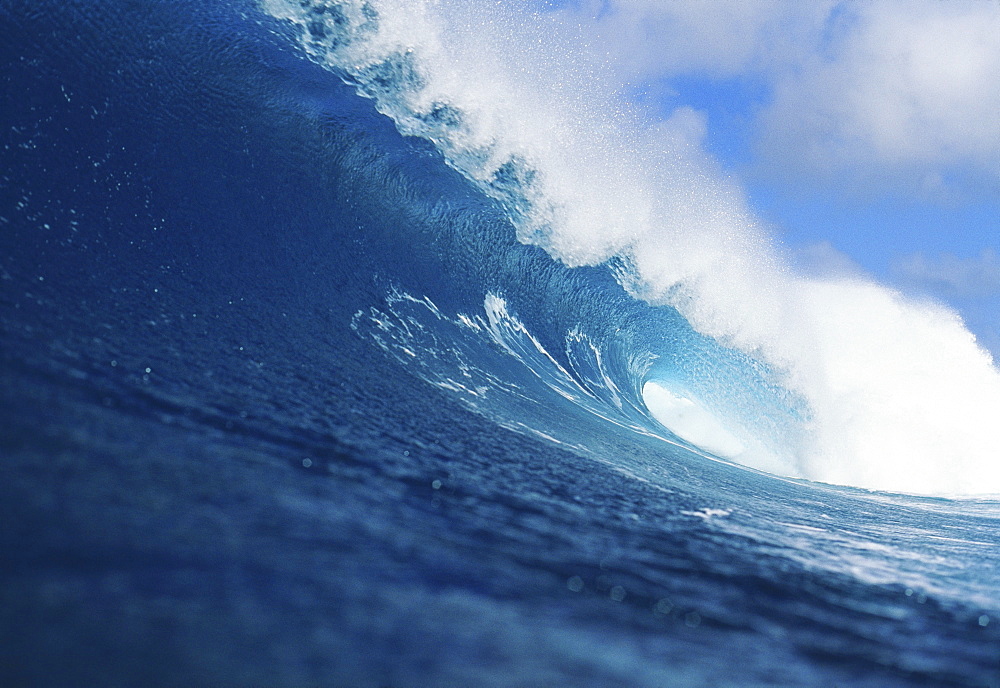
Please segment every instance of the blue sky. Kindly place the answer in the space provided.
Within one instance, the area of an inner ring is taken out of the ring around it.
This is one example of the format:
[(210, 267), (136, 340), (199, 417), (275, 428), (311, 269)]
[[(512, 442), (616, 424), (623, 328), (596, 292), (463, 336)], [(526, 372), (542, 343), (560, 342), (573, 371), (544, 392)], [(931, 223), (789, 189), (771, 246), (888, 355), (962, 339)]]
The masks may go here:
[(910, 294), (942, 300), (959, 310), (983, 345), (1000, 355), (1000, 2), (948, 0), (786, 3), (765, 1), (582, 0), (547, 4), (578, 26), (594, 52), (602, 53), (618, 74), (628, 97), (664, 120), (679, 113), (700, 124), (700, 144), (745, 190), (751, 207), (808, 271), (863, 272)]

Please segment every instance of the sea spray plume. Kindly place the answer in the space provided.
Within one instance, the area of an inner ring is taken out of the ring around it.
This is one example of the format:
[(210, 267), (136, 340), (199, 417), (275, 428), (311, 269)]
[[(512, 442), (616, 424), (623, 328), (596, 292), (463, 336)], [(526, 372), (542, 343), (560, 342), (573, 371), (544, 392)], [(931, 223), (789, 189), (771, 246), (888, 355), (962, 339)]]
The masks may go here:
[[(267, 10), (298, 25), (303, 46), (314, 57), (354, 84), (405, 132), (432, 140), (450, 164), (503, 204), (522, 241), (535, 243), (570, 266), (600, 263), (616, 255), (624, 258), (623, 284), (641, 299), (679, 309), (697, 330), (758, 357), (778, 382), (805, 399), (809, 412), (787, 420), (803, 426), (787, 445), (770, 449), (788, 459), (788, 472), (814, 479), (913, 492), (960, 493), (1000, 492), (1000, 469), (990, 419), (1000, 414), (1000, 375), (955, 314), (937, 305), (912, 302), (883, 287), (860, 279), (808, 278), (793, 274), (746, 207), (739, 189), (725, 179), (684, 126), (649, 125), (612, 95), (621, 87), (599, 59), (572, 48), (575, 28), (560, 25), (550, 16), (514, 12), (475, 2), (288, 2), (265, 0)], [(733, 394), (708, 376), (700, 384), (712, 389), (712, 409), (733, 422), (740, 440), (754, 434), (752, 401)]]
[[(685, 114), (635, 127), (640, 118), (606, 85), (613, 77), (600, 61), (574, 49), (571, 29), (553, 24), (551, 16), (505, 12), (485, 3), (369, 2), (294, 2), (266, 0), (273, 15), (292, 20), (302, 28), (301, 41), (309, 53), (353, 83), (407, 134), (425, 137), (441, 148), (447, 161), (503, 203), (522, 240), (540, 245), (569, 266), (593, 265), (621, 255), (640, 272), (632, 288), (669, 284), (649, 297), (679, 306), (690, 315), (706, 310), (703, 327), (737, 316), (746, 330), (759, 320), (739, 316), (746, 304), (742, 297), (737, 308), (729, 291), (716, 291), (716, 297), (731, 302), (712, 307), (713, 275), (724, 271), (733, 279), (753, 280), (749, 293), (764, 294), (778, 279), (756, 280), (758, 273), (781, 270), (764, 236), (757, 229), (736, 188), (724, 181), (692, 138), (693, 127)], [(738, 327), (722, 326), (714, 334), (736, 335)]]
[[(656, 255), (656, 280), (672, 284), (667, 294), (650, 294), (650, 300), (678, 307), (690, 317), (701, 311), (706, 324), (732, 316), (745, 319), (743, 330), (753, 325), (739, 292), (715, 290), (710, 274), (724, 272), (733, 280), (751, 280), (745, 292), (762, 294), (778, 281), (757, 279), (765, 262), (776, 264), (734, 188), (722, 182), (692, 137), (698, 129), (685, 114), (638, 129), (627, 128), (639, 118), (605, 86), (613, 78), (603, 64), (576, 51), (566, 27), (552, 24), (553, 17), (506, 12), (480, 3), (455, 4), (446, 8), (436, 3), (283, 3), (271, 1), (271, 12), (300, 25), (302, 43), (315, 59), (335, 69), (396, 122), (401, 132), (433, 140), (450, 164), (503, 204), (522, 241), (538, 244), (569, 266), (593, 265), (617, 256), (633, 267)], [(644, 290), (650, 279), (626, 271), (619, 274), (635, 290)], [(716, 328), (731, 336), (740, 327)], [(712, 292), (729, 303), (713, 303)]]

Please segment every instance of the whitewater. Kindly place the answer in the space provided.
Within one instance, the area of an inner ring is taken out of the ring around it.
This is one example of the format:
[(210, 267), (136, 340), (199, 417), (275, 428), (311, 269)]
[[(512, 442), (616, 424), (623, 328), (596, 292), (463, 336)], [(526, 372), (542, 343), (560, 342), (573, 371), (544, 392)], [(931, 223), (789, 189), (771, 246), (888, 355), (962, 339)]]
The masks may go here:
[[(698, 331), (750, 355), (768, 369), (767, 379), (800, 397), (802, 406), (786, 418), (761, 420), (763, 410), (703, 372), (672, 392), (726, 421), (717, 427), (730, 459), (782, 474), (825, 482), (923, 494), (995, 494), (1000, 492), (1000, 468), (991, 421), (1000, 411), (1000, 373), (955, 312), (927, 300), (916, 300), (858, 275), (798, 275), (781, 248), (753, 216), (739, 187), (701, 149), (698, 118), (682, 107), (665, 121), (654, 121), (618, 95), (626, 90), (602, 56), (586, 53), (579, 28), (543, 13), (490, 3), (391, 2), (300, 3), (269, 0), (263, 4), (272, 15), (297, 23), (304, 49), (355, 85), (405, 134), (430, 139), (453, 166), (503, 204), (522, 241), (536, 244), (570, 267), (622, 260), (621, 282), (636, 298), (677, 309)], [(679, 372), (654, 368), (648, 374), (660, 390), (675, 387)], [(652, 415), (670, 418), (656, 392), (648, 402)], [(753, 449), (736, 449), (729, 433)]]
[(997, 370), (955, 312), (856, 275), (803, 272), (741, 188), (705, 150), (705, 120), (688, 107), (663, 116), (633, 98), (632, 85), (565, 3), (393, 0), (0, 1), (0, 515), (0, 685), (53, 688), (193, 685), (358, 688), (572, 688), (1000, 687), (1000, 502), (991, 428), (997, 407)]

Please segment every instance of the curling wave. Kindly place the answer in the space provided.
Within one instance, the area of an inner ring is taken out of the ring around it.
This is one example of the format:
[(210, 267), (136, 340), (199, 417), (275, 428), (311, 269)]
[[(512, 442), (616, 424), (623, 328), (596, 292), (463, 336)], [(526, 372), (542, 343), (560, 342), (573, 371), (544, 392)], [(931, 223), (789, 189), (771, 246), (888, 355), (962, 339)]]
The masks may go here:
[[(301, 49), (369, 97), (402, 133), (431, 141), (447, 162), (503, 208), (522, 242), (538, 246), (570, 269), (601, 265), (639, 305), (581, 322), (565, 331), (566, 352), (550, 353), (531, 335), (538, 322), (516, 320), (498, 295), (485, 295), (484, 315), (444, 314), (420, 296), (389, 296), (388, 306), (425, 304), (407, 316), (432, 331), (444, 320), (464, 324), (463, 335), (496, 341), (565, 398), (585, 389), (586, 405), (605, 418), (647, 431), (651, 415), (680, 439), (708, 452), (768, 471), (820, 481), (905, 492), (963, 494), (1000, 493), (1000, 469), (991, 421), (1000, 413), (1000, 374), (955, 313), (937, 304), (915, 301), (866, 279), (796, 275), (750, 213), (739, 189), (723, 177), (701, 150), (682, 112), (666, 122), (647, 122), (614, 95), (620, 86), (600, 62), (574, 47), (574, 30), (543, 14), (529, 15), (479, 2), (456, 3), (404, 0), (261, 0), (265, 10), (292, 26)], [(467, 360), (446, 357), (457, 335), (437, 333), (443, 341), (421, 348), (412, 335), (421, 328), (395, 328), (387, 314), (372, 313), (355, 317), (355, 329), (366, 327), (403, 361), (416, 361), (424, 377), (473, 400), (518, 385), (484, 367), (478, 380)], [(503, 406), (490, 411), (502, 421), (548, 436), (552, 433)]]

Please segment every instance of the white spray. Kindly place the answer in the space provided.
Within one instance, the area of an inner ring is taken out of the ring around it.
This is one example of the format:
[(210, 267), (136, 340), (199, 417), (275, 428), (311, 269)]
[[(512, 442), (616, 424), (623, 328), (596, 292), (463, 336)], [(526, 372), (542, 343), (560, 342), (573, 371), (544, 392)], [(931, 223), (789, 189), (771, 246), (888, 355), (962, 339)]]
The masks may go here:
[[(434, 0), (346, 0), (309, 3), (261, 0), (269, 13), (302, 25), (305, 46), (315, 56), (364, 83), (377, 70), (392, 66), (396, 74), (413, 72), (408, 82), (380, 94), (374, 85), (365, 89), (404, 133), (432, 139), (453, 166), (506, 203), (523, 241), (536, 243), (570, 266), (597, 264), (615, 255), (626, 257), (635, 270), (628, 286), (637, 297), (678, 308), (699, 331), (765, 361), (809, 405), (810, 417), (795, 445), (733, 455), (750, 465), (827, 482), (919, 493), (1000, 493), (1000, 441), (993, 425), (1000, 416), (1000, 374), (957, 315), (939, 305), (916, 302), (865, 279), (817, 279), (794, 274), (749, 212), (739, 189), (724, 178), (698, 144), (705, 126), (692, 111), (681, 110), (669, 121), (650, 125), (616, 96), (614, 71), (572, 44), (582, 36), (548, 16), (504, 12), (492, 3), (457, 0), (453, 6)], [(754, 430), (734, 422), (713, 446), (739, 447)], [(323, 37), (347, 25), (354, 40), (329, 41)], [(308, 31), (313, 22), (327, 22), (326, 30)], [(507, 194), (512, 183), (520, 195)]]

